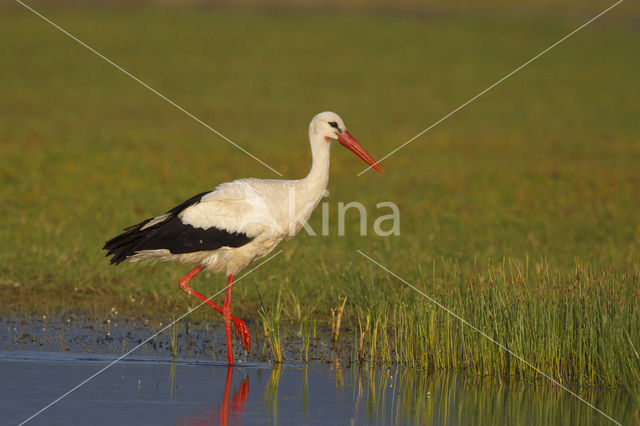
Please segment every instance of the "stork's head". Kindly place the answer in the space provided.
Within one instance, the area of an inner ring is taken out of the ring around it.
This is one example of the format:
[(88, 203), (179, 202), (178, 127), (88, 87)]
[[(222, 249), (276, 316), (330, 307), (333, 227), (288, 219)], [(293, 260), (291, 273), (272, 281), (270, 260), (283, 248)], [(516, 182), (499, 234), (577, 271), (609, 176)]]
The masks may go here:
[(368, 153), (362, 147), (358, 142), (346, 129), (344, 122), (338, 114), (329, 111), (325, 111), (316, 115), (312, 120), (309, 127), (309, 132), (312, 140), (318, 139), (323, 140), (330, 144), (333, 141), (337, 141), (353, 152), (364, 161), (382, 174), (383, 171)]

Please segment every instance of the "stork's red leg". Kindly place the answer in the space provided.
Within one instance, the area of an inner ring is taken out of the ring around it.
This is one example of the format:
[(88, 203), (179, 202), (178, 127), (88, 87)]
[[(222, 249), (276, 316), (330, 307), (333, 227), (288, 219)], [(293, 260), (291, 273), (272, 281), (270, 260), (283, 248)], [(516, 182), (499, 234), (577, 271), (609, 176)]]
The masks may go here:
[(225, 299), (222, 310), (222, 314), (224, 319), (226, 335), (226, 339), (228, 356), (228, 361), (229, 365), (233, 365), (232, 341), (231, 328), (231, 310), (230, 306), (233, 283), (234, 275), (229, 273), (228, 278), (228, 284), (226, 288), (226, 292)]
[[(223, 308), (215, 304), (198, 292), (192, 289), (189, 285), (189, 281), (197, 275), (202, 270), (202, 266), (197, 266), (180, 280), (179, 283), (180, 288), (188, 294), (193, 296), (204, 302), (218, 312), (224, 315), (223, 312)], [(245, 350), (250, 351), (250, 345), (251, 341), (249, 332), (245, 322), (236, 317), (231, 314), (230, 320), (234, 323), (236, 338), (240, 338), (242, 345)], [(230, 292), (228, 287), (227, 293), (230, 300)], [(230, 279), (232, 285), (233, 279), (231, 274)], [(227, 342), (229, 342), (231, 338), (227, 338)]]

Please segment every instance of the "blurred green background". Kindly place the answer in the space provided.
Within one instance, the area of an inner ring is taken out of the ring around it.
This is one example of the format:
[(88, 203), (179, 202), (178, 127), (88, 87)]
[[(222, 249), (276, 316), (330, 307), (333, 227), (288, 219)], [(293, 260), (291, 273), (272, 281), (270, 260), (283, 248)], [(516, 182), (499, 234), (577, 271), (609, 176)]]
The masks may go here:
[[(640, 104), (639, 5), (627, 1), (383, 162), (384, 175), (369, 173), (356, 177), (364, 165), (340, 147), (333, 147), (329, 198), (330, 236), (311, 237), (303, 233), (282, 245), (285, 253), (246, 278), (235, 290), (235, 311), (257, 320), (257, 289), (269, 298), (281, 289), (298, 295), (298, 310), (326, 317), (346, 291), (343, 281), (349, 276), (367, 286), (381, 280), (379, 271), (354, 251), (360, 248), (406, 279), (422, 281), (435, 262), (452, 262), (467, 270), (508, 258), (519, 264), (544, 265), (570, 272), (578, 260), (602, 269), (637, 271), (640, 248)], [(179, 7), (169, 2), (28, 2), (44, 15), (292, 179), (302, 177), (311, 165), (306, 126), (313, 115), (327, 109), (338, 112), (366, 149), (378, 159), (613, 3), (594, 1), (459, 2), (378, 1), (183, 3)], [(178, 290), (177, 281), (189, 269), (183, 265), (108, 265), (101, 244), (125, 227), (162, 212), (194, 194), (235, 178), (277, 176), (18, 4), (7, 1), (0, 6), (0, 56), (0, 301), (2, 311), (84, 310), (101, 314), (112, 307), (133, 312), (181, 313), (193, 301)], [(369, 210), (369, 232), (379, 211), (376, 202), (394, 201), (401, 209), (401, 236), (393, 237), (359, 236), (357, 215), (350, 214), (346, 238), (337, 236), (337, 202), (362, 201)], [(223, 276), (195, 281), (193, 287), (209, 294), (224, 286)], [(311, 217), (311, 227), (320, 230), (320, 210)], [(399, 284), (390, 282), (387, 295), (391, 298)]]

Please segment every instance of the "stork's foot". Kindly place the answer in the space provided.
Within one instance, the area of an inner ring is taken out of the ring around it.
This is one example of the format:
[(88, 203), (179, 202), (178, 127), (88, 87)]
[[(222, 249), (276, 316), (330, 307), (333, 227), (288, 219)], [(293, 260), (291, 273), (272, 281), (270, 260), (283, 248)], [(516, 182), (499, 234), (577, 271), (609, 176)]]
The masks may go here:
[(234, 316), (233, 315), (231, 319), (235, 326), (235, 332), (236, 338), (240, 339), (242, 345), (244, 349), (248, 352), (250, 351), (250, 345), (251, 341), (250, 334), (247, 327), (245, 322)]

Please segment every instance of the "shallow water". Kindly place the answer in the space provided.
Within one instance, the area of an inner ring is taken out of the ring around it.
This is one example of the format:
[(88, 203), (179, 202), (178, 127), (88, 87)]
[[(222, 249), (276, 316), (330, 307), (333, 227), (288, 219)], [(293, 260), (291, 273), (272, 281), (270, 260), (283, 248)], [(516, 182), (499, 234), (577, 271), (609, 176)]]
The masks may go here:
[[(207, 361), (208, 357), (196, 356), (193, 350), (181, 352), (187, 359), (174, 360), (164, 351), (133, 353), (104, 371), (32, 419), (28, 424), (168, 424), (189, 425), (212, 424), (419, 424), (616, 424), (568, 393), (542, 380), (534, 385), (450, 374), (432, 374), (407, 368), (361, 367), (342, 362), (340, 357), (313, 362), (307, 366), (297, 363), (274, 366), (266, 362), (248, 362), (229, 369), (224, 363)], [(11, 325), (3, 319), (4, 333), (0, 335), (2, 351), (0, 357), (0, 424), (19, 424), (118, 358), (119, 354), (80, 352), (80, 347), (104, 338), (100, 327), (89, 327), (85, 337), (78, 333), (61, 344), (55, 333), (50, 343), (43, 343), (44, 337), (36, 334), (43, 324), (19, 322), (10, 335)], [(639, 408), (629, 394), (619, 390), (571, 388), (577, 393), (622, 424), (640, 424)], [(63, 345), (68, 352), (49, 350), (57, 345)], [(129, 332), (133, 341), (140, 340), (132, 327)], [(206, 346), (195, 341), (192, 347)], [(38, 346), (45, 351), (33, 351)], [(192, 338), (199, 334), (191, 331)]]

